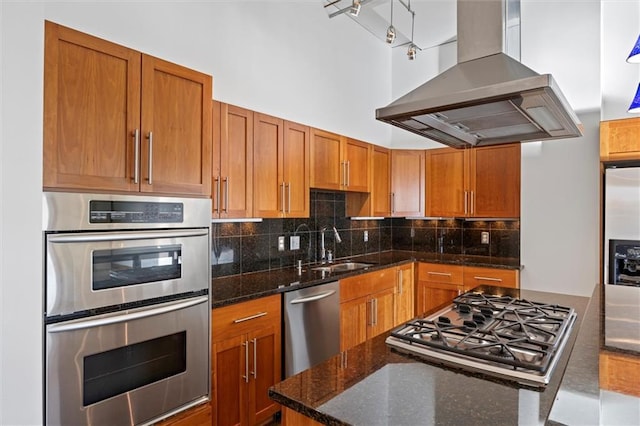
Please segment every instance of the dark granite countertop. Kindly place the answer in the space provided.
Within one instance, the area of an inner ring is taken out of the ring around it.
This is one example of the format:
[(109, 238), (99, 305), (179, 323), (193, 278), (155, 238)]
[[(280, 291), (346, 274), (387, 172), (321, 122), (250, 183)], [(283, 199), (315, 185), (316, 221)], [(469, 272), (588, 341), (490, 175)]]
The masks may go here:
[[(522, 269), (519, 259), (481, 256), (443, 254), (396, 250), (364, 255), (350, 258), (350, 260), (373, 264), (368, 268), (355, 271), (327, 274), (312, 269), (317, 265), (304, 265), (302, 274), (298, 275), (296, 267), (262, 272), (244, 274), (212, 279), (212, 307), (214, 308), (279, 293), (337, 280), (350, 276), (382, 269), (415, 261), (507, 269)], [(346, 259), (338, 259), (338, 263)]]
[(592, 365), (579, 365), (585, 358), (585, 351), (593, 352), (590, 335), (598, 323), (597, 319), (584, 321), (590, 298), (526, 290), (520, 290), (519, 297), (573, 307), (577, 314), (577, 319), (547, 387), (540, 391), (520, 386), (514, 383), (422, 361), (391, 350), (385, 343), (388, 333), (384, 333), (317, 366), (289, 378), (271, 388), (270, 397), (281, 404), (325, 424), (344, 425), (362, 425), (391, 424), (395, 425), (432, 424), (444, 425), (479, 424), (506, 425), (543, 423), (548, 419), (560, 387), (581, 387), (580, 381), (593, 381), (592, 374), (580, 377), (585, 368), (598, 369)]

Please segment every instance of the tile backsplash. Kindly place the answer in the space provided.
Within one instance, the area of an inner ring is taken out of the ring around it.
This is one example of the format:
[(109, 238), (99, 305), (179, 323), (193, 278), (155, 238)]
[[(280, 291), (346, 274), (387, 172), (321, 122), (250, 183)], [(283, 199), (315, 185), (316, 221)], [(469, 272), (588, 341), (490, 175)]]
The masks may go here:
[[(325, 233), (325, 248), (332, 251), (334, 258), (338, 259), (394, 249), (457, 254), (482, 255), (519, 258), (520, 250), (519, 221), (465, 221), (456, 219), (446, 220), (422, 220), (398, 218), (377, 220), (352, 220), (346, 217), (345, 194), (340, 192), (332, 192), (312, 190), (310, 200), (310, 217), (301, 219), (265, 219), (261, 222), (223, 223), (212, 223), (212, 248), (211, 255), (212, 277), (218, 277), (250, 272), (264, 271), (294, 266), (300, 259), (304, 264), (318, 261), (320, 252), (320, 229), (327, 226)], [(299, 237), (299, 249), (290, 251), (290, 243), (293, 236)], [(482, 232), (488, 233), (489, 244), (482, 244)], [(280, 252), (278, 243), (279, 237), (284, 237), (284, 250)], [(332, 227), (337, 229), (341, 242), (336, 241)]]

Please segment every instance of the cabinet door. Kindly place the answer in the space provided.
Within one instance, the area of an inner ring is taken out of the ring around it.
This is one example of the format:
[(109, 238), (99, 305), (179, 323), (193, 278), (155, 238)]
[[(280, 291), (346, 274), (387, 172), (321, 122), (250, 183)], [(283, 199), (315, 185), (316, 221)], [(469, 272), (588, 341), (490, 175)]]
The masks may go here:
[(261, 424), (279, 410), (279, 405), (269, 398), (268, 393), (269, 388), (282, 380), (281, 373), (281, 353), (280, 320), (275, 324), (248, 334), (250, 366), (249, 371), (250, 378), (249, 385), (249, 395), (248, 420), (250, 425)]
[(470, 177), (471, 199), (471, 215), (477, 217), (516, 218), (520, 217), (520, 182), (521, 158), (520, 144), (493, 146), (471, 149), (471, 171)]
[(396, 292), (396, 315), (394, 323), (398, 325), (410, 320), (414, 317), (414, 279), (413, 264), (404, 265), (397, 268), (397, 275), (398, 273)]
[(213, 417), (213, 425), (218, 426), (246, 424), (247, 402), (246, 382), (248, 383), (248, 353), (246, 335), (241, 335), (213, 342), (212, 353), (213, 386), (212, 399), (215, 403)]
[(142, 124), (141, 177), (141, 191), (173, 194), (209, 196), (211, 192), (210, 181), (211, 172), (212, 126), (211, 112), (212, 82), (211, 76), (147, 55), (142, 56)]
[(285, 185), (282, 172), (283, 158), (283, 120), (260, 113), (254, 113), (254, 126), (253, 151), (254, 155), (253, 180), (253, 217), (274, 218), (283, 216), (285, 211)]
[(284, 156), (283, 177), (286, 188), (286, 216), (297, 218), (308, 218), (310, 214), (310, 148), (311, 144), (309, 127), (288, 121), (284, 121), (284, 143), (283, 152)]
[(338, 190), (342, 189), (343, 176), (342, 157), (342, 150), (344, 139), (342, 136), (317, 129), (311, 129), (311, 187), (316, 188), (334, 190)]
[(436, 282), (423, 281), (419, 281), (417, 285), (417, 314), (421, 315), (435, 311), (440, 308), (449, 303), (463, 291), (462, 285), (449, 284)]
[(371, 338), (391, 329), (394, 325), (395, 313), (395, 286), (373, 294), (372, 294), (369, 300), (370, 307), (369, 320), (369, 326), (367, 330), (367, 338)]
[(135, 133), (140, 131), (141, 53), (47, 21), (45, 27), (44, 115), (43, 152), (43, 187), (48, 188), (82, 189), (105, 191), (138, 191), (139, 183), (135, 181)]
[(346, 139), (344, 161), (343, 166), (345, 170), (343, 173), (344, 176), (343, 181), (344, 189), (349, 191), (366, 192), (370, 192), (370, 174), (369, 159), (371, 146), (367, 143), (351, 139)]
[(426, 150), (426, 216), (459, 217), (467, 216), (469, 208), (469, 202), (467, 188), (467, 180), (466, 164), (469, 150), (459, 150), (449, 148)]
[(370, 305), (367, 297), (360, 297), (340, 304), (340, 347), (341, 351), (349, 349), (367, 340), (368, 308)]
[(374, 146), (372, 154), (372, 165), (371, 169), (372, 177), (371, 199), (372, 209), (372, 216), (387, 217), (391, 215), (391, 153), (389, 149)]
[(424, 216), (425, 200), (425, 155), (424, 151), (410, 150), (392, 150), (392, 216)]
[(212, 409), (209, 402), (187, 410), (154, 424), (156, 426), (210, 426), (212, 423)]
[(631, 118), (627, 119), (604, 121), (600, 123), (600, 161), (625, 160), (636, 160), (640, 159), (640, 143), (637, 142), (640, 140), (640, 118)]
[(252, 176), (253, 164), (253, 111), (226, 104), (221, 104), (220, 171), (220, 185), (221, 189), (220, 196), (220, 217), (227, 218), (235, 218), (252, 217), (253, 208), (252, 201), (253, 181)]

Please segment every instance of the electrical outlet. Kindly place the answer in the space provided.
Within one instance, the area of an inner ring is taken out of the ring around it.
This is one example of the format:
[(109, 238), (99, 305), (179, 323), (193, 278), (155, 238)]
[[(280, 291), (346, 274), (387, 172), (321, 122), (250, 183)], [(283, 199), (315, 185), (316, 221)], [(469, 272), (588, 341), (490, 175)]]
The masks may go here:
[(481, 232), (481, 244), (489, 244), (489, 232), (488, 232), (484, 231), (486, 232)]
[(364, 242), (368, 242), (368, 231), (366, 230), (364, 230), (363, 237)]
[(300, 236), (291, 236), (290, 239), (290, 250), (298, 250), (300, 247)]
[(278, 239), (278, 251), (284, 251), (285, 249), (285, 237), (283, 236), (279, 236)]

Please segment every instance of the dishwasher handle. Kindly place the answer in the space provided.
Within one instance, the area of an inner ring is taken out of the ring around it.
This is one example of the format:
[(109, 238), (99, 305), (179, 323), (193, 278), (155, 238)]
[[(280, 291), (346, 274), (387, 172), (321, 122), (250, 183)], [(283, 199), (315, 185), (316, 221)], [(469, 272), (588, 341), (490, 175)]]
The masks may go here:
[(305, 297), (299, 297), (290, 301), (289, 303), (292, 304), (298, 304), (310, 302), (320, 300), (328, 297), (334, 294), (335, 294), (335, 290), (331, 290), (311, 296)]

